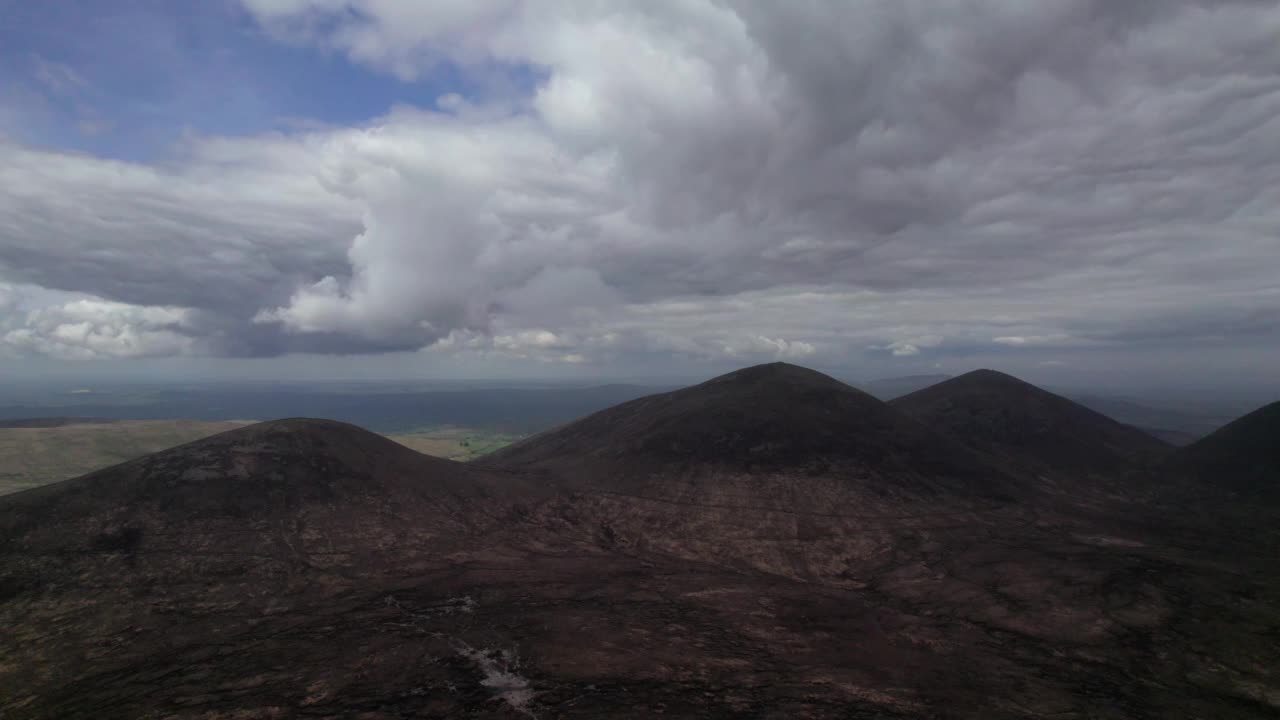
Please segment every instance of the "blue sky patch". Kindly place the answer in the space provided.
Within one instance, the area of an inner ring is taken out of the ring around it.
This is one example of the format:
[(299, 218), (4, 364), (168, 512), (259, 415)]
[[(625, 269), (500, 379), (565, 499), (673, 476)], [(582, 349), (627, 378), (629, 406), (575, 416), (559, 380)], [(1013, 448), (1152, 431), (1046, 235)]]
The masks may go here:
[(496, 94), (529, 94), (538, 78), (530, 68), (502, 67), (476, 70), (443, 63), (413, 82), (352, 63), (339, 51), (282, 43), (266, 34), (241, 7), (232, 2), (62, 0), (56, 3), (18, 2), (0, 5), (0, 131), (28, 144), (134, 161), (151, 161), (163, 156), (184, 134), (239, 136), (316, 124), (346, 126), (362, 124), (401, 104), (430, 109), (441, 95), (455, 93), (476, 101)]

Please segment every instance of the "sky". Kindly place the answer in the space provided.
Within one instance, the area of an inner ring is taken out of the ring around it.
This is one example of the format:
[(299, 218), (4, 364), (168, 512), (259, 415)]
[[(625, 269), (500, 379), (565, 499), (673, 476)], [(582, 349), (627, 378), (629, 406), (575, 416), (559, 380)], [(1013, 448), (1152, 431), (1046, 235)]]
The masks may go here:
[(0, 374), (18, 381), (43, 377), (676, 377), (780, 359), (865, 378), (997, 368), (1040, 381), (1280, 386), (1280, 3), (1269, 0), (680, 0), (626, 1), (419, 0), (0, 0)]

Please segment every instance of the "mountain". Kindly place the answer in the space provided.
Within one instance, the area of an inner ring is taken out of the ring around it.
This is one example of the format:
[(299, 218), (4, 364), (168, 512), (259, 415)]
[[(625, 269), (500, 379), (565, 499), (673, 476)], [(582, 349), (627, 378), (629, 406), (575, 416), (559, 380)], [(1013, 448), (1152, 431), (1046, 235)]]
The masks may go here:
[(1068, 495), (1034, 505), (1008, 489), (1014, 481), (948, 439), (859, 391), (801, 367), (774, 365), (743, 370), (688, 389), (627, 403), (529, 441), (484, 464), (462, 464), (426, 457), (351, 425), (319, 420), (278, 421), (242, 428), (62, 483), (0, 498), (0, 714), (7, 718), (497, 718), (542, 717), (986, 718), (1075, 717), (1264, 718), (1280, 707), (1280, 650), (1274, 640), (1280, 591), (1273, 555), (1241, 544), (1225, 551), (1212, 531), (1170, 537), (1152, 522), (1138, 528), (1112, 519), (1146, 509), (1114, 497), (1104, 514)]
[(971, 453), (869, 395), (821, 373), (782, 362), (739, 370), (691, 387), (630, 401), (509, 446), (481, 460), (482, 465), (510, 470), (544, 470), (579, 487), (614, 490), (666, 488), (702, 476), (731, 477), (777, 475), (840, 478), (876, 495), (934, 496), (945, 492), (968, 498), (1000, 496), (1006, 489), (1000, 473), (982, 465)]
[[(0, 539), (40, 558), (66, 555), (73, 558), (105, 551), (172, 553), (190, 552), (192, 562), (235, 566), (228, 558), (252, 554), (285, 568), (294, 563), (336, 570), (365, 560), (381, 543), (398, 542), (404, 553), (397, 562), (478, 529), (478, 508), (489, 502), (488, 492), (498, 488), (511, 495), (517, 483), (477, 468), (421, 455), (383, 437), (344, 423), (322, 420), (294, 419), (262, 423), (222, 433), (65, 482), (47, 485), (0, 498)], [(103, 569), (92, 561), (81, 569), (91, 574)], [(217, 546), (217, 556), (202, 551)]]
[(1172, 470), (1193, 476), (1209, 486), (1219, 488), (1246, 497), (1260, 497), (1280, 499), (1280, 401), (1261, 408), (1235, 421), (1180, 451), (1170, 459), (1169, 465)]
[(461, 614), (469, 608), (466, 596), (448, 593), (448, 576), (466, 556), (487, 554), (485, 536), (514, 522), (519, 504), (540, 496), (518, 478), (423, 455), (355, 426), (326, 420), (288, 419), (229, 431), (71, 480), (0, 497), (0, 624), (8, 629), (0, 647), (0, 715), (7, 717), (209, 717), (278, 715), (273, 704), (286, 697), (292, 707), (343, 715), (376, 701), (377, 693), (356, 687), (351, 701), (315, 702), (315, 683), (349, 687), (348, 670), (358, 664), (387, 687), (397, 687), (396, 657), (372, 658), (380, 649), (363, 644), (388, 617), (382, 603), (420, 580), (443, 592), (424, 613)]
[(1015, 474), (1048, 483), (1065, 492), (1080, 488), (1079, 481), (1102, 482), (1104, 486), (1171, 452), (1166, 443), (1069, 400), (1008, 375), (990, 370), (978, 370), (894, 400), (891, 405), (974, 449), (994, 465)]
[[(579, 539), (627, 552), (653, 553), (802, 580), (846, 581), (858, 564), (891, 551), (898, 531), (966, 523), (973, 533), (990, 524), (986, 516), (999, 508), (1014, 514), (1015, 481), (964, 448), (861, 391), (815, 371), (783, 362), (734, 371), (697, 385), (624, 403), (504, 448), (479, 460), (480, 465), (534, 478), (540, 484), (562, 488), (563, 496), (538, 508), (531, 521), (555, 528), (564, 515), (582, 519), (574, 529), (590, 533)], [(862, 544), (862, 558), (852, 560), (845, 545), (856, 537)]]

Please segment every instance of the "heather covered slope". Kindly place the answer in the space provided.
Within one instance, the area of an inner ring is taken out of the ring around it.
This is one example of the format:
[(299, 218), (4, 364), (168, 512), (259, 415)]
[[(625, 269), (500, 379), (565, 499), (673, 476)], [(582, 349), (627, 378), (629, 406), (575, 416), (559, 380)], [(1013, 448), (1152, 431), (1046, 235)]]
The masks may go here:
[[(510, 524), (516, 505), (538, 495), (518, 479), (419, 454), (385, 438), (342, 422), (299, 419), (263, 423), (223, 433), (71, 480), (0, 497), (0, 625), (12, 630), (0, 646), (0, 695), (17, 704), (6, 709), (6, 717), (141, 717), (149, 707), (142, 698), (107, 700), (130, 681), (137, 687), (157, 665), (185, 652), (226, 645), (243, 662), (244, 635), (271, 618), (296, 619), (341, 608), (341, 598), (363, 587), (384, 588), (436, 568), (449, 553), (486, 551), (485, 533)], [(181, 696), (201, 693), (234, 680), (238, 671), (228, 655), (217, 680), (168, 690)]]
[(992, 464), (1022, 477), (1066, 491), (1083, 487), (1115, 487), (1129, 473), (1167, 455), (1173, 449), (1164, 442), (1071, 401), (1013, 377), (990, 370), (978, 370), (891, 401), (891, 405), (982, 454)]
[(562, 517), (586, 518), (563, 530), (626, 552), (655, 552), (695, 561), (751, 569), (803, 580), (847, 578), (855, 567), (890, 554), (901, 531), (953, 526), (984, 527), (992, 517), (1020, 515), (1013, 479), (984, 464), (971, 452), (862, 392), (815, 371), (780, 362), (746, 368), (684, 389), (631, 401), (518, 443), (481, 460), (480, 465), (528, 476), (567, 492), (533, 510), (529, 521), (558, 528)]
[(295, 419), (262, 423), (230, 431), (71, 480), (0, 497), (0, 539), (14, 551), (5, 556), (6, 583), (26, 587), (47, 575), (80, 572), (92, 577), (114, 570), (99, 554), (119, 553), (135, 573), (156, 580), (212, 569), (220, 573), (289, 573), (291, 568), (312, 567), (341, 574), (356, 565), (403, 573), (423, 556), (453, 546), (499, 522), (508, 507), (528, 499), (529, 485), (515, 478), (416, 453), (388, 439), (347, 424), (320, 420)]
[[(556, 453), (544, 449), (520, 466), (482, 467), (425, 457), (353, 426), (324, 421), (288, 420), (233, 431), (64, 483), (0, 498), (0, 652), (0, 710), (6, 718), (319, 718), (720, 717), (805, 718), (1263, 718), (1280, 708), (1280, 661), (1274, 636), (1280, 599), (1273, 557), (1218, 549), (1215, 535), (1193, 534), (1181, 545), (1156, 530), (1114, 526), (1109, 518), (1136, 507), (1118, 503), (1099, 516), (1079, 507), (992, 497), (978, 481), (1001, 477), (918, 424), (822, 375), (785, 366), (743, 371), (652, 405), (578, 426)], [(817, 418), (858, 433), (821, 435)], [(909, 456), (912, 448), (936, 452), (927, 463)], [(682, 444), (672, 428), (694, 434), (698, 445)]]
[[(692, 388), (626, 403), (491, 455), (484, 464), (534, 475), (573, 490), (533, 509), (526, 522), (630, 557), (673, 558), (796, 581), (857, 597), (875, 597), (879, 607), (910, 608), (894, 638), (929, 635), (922, 617), (948, 618), (934, 641), (956, 653), (944, 663), (990, 668), (991, 676), (1009, 679), (1028, 669), (1039, 677), (1022, 677), (1028, 694), (991, 700), (982, 710), (954, 708), (956, 716), (999, 716), (1018, 705), (1017, 717), (1109, 713), (1117, 717), (1170, 716), (1267, 714), (1256, 693), (1231, 684), (1260, 682), (1249, 664), (1232, 661), (1219, 679), (1226, 689), (1207, 691), (1186, 677), (1190, 636), (1204, 659), (1226, 652), (1271, 657), (1256, 633), (1276, 616), (1260, 606), (1232, 607), (1232, 592), (1275, 598), (1274, 572), (1257, 582), (1215, 555), (1215, 548), (1171, 555), (1160, 523), (1116, 523), (1143, 510), (1120, 497), (1065, 493), (1046, 498), (1026, 465), (977, 451), (987, 464), (954, 442), (857, 391), (813, 371), (780, 364), (741, 370)], [(1048, 401), (1052, 416), (1066, 426), (1071, 452), (1095, 451), (1104, 458), (1097, 476), (1073, 470), (1069, 478), (1111, 479), (1131, 467), (1128, 451), (1164, 453), (1164, 445), (1090, 412)], [(1103, 688), (1095, 701), (1082, 699), (1081, 684)], [(1071, 436), (1074, 419), (1102, 427)], [(1250, 569), (1261, 561), (1245, 552), (1233, 560)], [(946, 685), (958, 677), (946, 671), (930, 683)], [(1064, 687), (1045, 682), (1040, 673), (1066, 678)], [(1162, 689), (1136, 696), (1129, 692), (1153, 683)], [(1137, 641), (1150, 648), (1136, 654), (1124, 644)], [(935, 669), (935, 657), (911, 661)], [(1273, 675), (1252, 687), (1275, 687)], [(970, 642), (989, 643), (974, 656)], [(961, 640), (968, 628), (981, 628), (973, 638)]]

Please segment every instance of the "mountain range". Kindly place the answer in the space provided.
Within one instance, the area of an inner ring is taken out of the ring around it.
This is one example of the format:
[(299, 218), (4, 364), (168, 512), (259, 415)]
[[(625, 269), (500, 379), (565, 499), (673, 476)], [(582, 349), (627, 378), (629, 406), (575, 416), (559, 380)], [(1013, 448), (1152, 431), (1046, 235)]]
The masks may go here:
[(1263, 718), (1280, 713), (1280, 564), (1276, 559), (1279, 413), (1270, 405), (1181, 450), (1016, 378), (989, 371), (972, 372), (886, 403), (813, 370), (777, 363), (740, 370), (692, 387), (624, 402), (465, 464), (424, 456), (350, 424), (297, 418), (248, 426), (57, 484), (0, 497), (0, 692), (0, 716), (7, 718), (477, 717), (1062, 718)]

